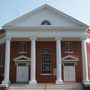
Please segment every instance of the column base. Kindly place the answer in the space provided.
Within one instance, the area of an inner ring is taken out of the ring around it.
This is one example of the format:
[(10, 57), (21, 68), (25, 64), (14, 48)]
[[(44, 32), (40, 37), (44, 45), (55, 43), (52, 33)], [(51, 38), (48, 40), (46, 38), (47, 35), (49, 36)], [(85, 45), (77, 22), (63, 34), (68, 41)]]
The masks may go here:
[(83, 83), (85, 86), (90, 85), (90, 81), (89, 80), (87, 81), (83, 81)]
[(37, 81), (35, 80), (31, 80), (30, 79), (29, 84), (37, 84)]
[(63, 84), (63, 80), (56, 80), (56, 84)]
[(10, 80), (4, 79), (2, 82), (2, 84), (10, 84), (11, 83)]

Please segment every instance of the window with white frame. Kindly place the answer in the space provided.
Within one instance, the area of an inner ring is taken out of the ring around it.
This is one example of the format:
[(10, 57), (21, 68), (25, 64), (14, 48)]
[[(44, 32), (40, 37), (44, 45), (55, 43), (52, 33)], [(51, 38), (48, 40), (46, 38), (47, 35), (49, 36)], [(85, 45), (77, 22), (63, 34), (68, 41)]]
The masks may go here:
[(51, 72), (51, 66), (50, 53), (49, 49), (45, 48), (43, 50), (42, 48), (41, 57), (41, 63), (42, 61), (41, 66), (41, 73), (44, 74), (50, 74)]
[(0, 65), (2, 65), (2, 54), (0, 52)]
[(45, 21), (42, 21), (41, 25), (51, 25), (51, 23), (47, 20), (43, 20)]
[(72, 42), (65, 42), (65, 52), (69, 53), (72, 52), (73, 52), (73, 47)]
[(25, 42), (19, 42), (19, 52), (24, 53), (22, 52), (27, 52), (27, 43)]

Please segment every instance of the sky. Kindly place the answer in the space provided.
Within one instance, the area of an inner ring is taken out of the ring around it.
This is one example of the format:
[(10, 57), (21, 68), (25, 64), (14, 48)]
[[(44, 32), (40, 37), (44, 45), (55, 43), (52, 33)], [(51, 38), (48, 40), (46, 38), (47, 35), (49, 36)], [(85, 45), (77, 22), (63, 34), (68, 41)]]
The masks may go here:
[(63, 12), (69, 15), (70, 16), (71, 16), (88, 25), (89, 27), (90, 25), (90, 0), (0, 0), (0, 27), (9, 22), (17, 18), (18, 17), (22, 16), (22, 15), (31, 11), (39, 7), (44, 4), (47, 4), (61, 11), (62, 12)]

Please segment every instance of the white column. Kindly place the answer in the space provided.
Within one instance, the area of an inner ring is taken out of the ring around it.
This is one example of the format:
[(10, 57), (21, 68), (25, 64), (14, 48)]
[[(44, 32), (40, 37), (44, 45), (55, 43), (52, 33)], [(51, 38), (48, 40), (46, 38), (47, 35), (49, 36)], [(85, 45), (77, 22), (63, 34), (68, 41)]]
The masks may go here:
[(5, 64), (4, 68), (5, 66), (4, 73), (4, 81), (3, 79), (2, 84), (10, 84), (9, 76), (10, 70), (10, 38), (7, 38), (6, 40), (5, 53)]
[(56, 78), (56, 84), (61, 84), (62, 82), (62, 68), (61, 55), (61, 38), (57, 37), (59, 38), (56, 38), (56, 73), (57, 71)]
[(89, 81), (88, 76), (88, 67), (87, 58), (87, 54), (86, 41), (86, 37), (84, 37), (86, 36), (82, 37), (82, 61), (83, 73), (83, 82), (84, 84), (88, 82)]
[(36, 84), (37, 83), (36, 78), (36, 38), (30, 38), (31, 40), (31, 72), (29, 84)]

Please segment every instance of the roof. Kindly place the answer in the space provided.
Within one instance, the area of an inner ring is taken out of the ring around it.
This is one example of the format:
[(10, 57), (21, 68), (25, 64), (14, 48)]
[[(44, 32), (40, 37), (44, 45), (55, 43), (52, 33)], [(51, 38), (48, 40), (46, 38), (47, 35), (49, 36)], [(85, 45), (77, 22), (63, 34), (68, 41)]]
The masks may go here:
[(77, 20), (74, 18), (56, 9), (46, 4), (43, 5), (38, 8), (37, 8), (30, 12), (23, 15), (24, 16), (19, 17), (12, 21), (4, 25), (3, 27), (12, 26), (12, 24), (13, 24), (31, 15), (34, 14), (39, 11), (45, 8), (47, 8), (52, 11), (58, 14), (63, 16), (68, 19), (74, 22), (75, 22), (86, 29), (88, 28), (88, 24), (87, 26), (86, 24), (81, 22), (78, 20)]
[(0, 34), (2, 34), (6, 32), (4, 29), (0, 29)]

